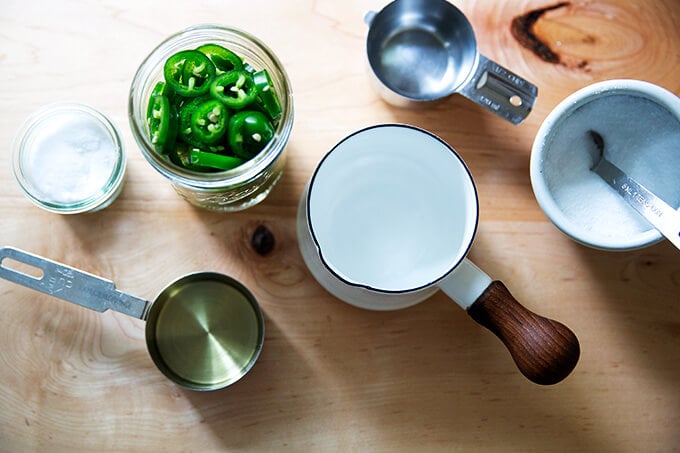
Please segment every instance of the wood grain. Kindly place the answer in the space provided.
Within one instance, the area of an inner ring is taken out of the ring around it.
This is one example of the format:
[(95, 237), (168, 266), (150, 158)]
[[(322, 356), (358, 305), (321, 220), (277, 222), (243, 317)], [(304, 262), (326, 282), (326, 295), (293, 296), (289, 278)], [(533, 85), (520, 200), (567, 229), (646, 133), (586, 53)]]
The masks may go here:
[[(667, 243), (628, 253), (605, 253), (574, 244), (549, 223), (534, 199), (528, 173), (531, 144), (542, 119), (566, 96), (591, 82), (624, 77), (649, 80), (679, 95), (680, 6), (676, 0), (580, 0), (545, 14), (536, 24), (536, 33), (562, 56), (564, 64), (548, 64), (516, 41), (509, 28), (514, 17), (556, 3), (537, 0), (455, 1), (474, 25), (480, 52), (539, 86), (538, 102), (525, 122), (515, 127), (457, 95), (428, 110), (399, 110), (383, 103), (371, 89), (366, 72), (364, 12), (382, 7), (387, 1), (248, 1), (154, 2), (5, 0), (0, 9), (0, 184), (0, 228), (3, 242), (115, 281), (118, 289), (151, 299), (169, 282), (191, 271), (212, 270), (232, 275), (251, 288), (265, 312), (266, 336), (261, 358), (244, 380), (221, 392), (199, 393), (181, 390), (157, 372), (144, 346), (144, 323), (113, 313), (100, 314), (0, 281), (0, 451), (382, 451), (536, 451), (657, 452), (678, 451), (680, 440), (680, 254)], [(295, 210), (304, 186), (321, 157), (344, 136), (360, 128), (384, 122), (409, 123), (435, 132), (459, 151), (470, 168), (478, 188), (482, 218), (470, 258), (494, 278), (504, 281), (527, 308), (569, 325), (581, 342), (581, 360), (571, 375), (557, 386), (538, 387), (521, 376), (502, 344), (441, 294), (405, 311), (379, 313), (358, 310), (327, 295), (306, 270), (295, 237)], [(219, 214), (192, 209), (143, 159), (128, 128), (127, 99), (131, 78), (146, 54), (171, 32), (208, 21), (244, 28), (266, 42), (281, 59), (292, 81), (296, 114), (284, 176), (264, 203), (241, 213)], [(11, 142), (24, 117), (45, 103), (61, 100), (77, 100), (103, 110), (119, 126), (128, 152), (127, 182), (119, 199), (104, 212), (67, 218), (43, 212), (22, 196), (11, 175)], [(257, 226), (267, 225), (276, 240), (272, 251), (262, 257), (249, 244)]]

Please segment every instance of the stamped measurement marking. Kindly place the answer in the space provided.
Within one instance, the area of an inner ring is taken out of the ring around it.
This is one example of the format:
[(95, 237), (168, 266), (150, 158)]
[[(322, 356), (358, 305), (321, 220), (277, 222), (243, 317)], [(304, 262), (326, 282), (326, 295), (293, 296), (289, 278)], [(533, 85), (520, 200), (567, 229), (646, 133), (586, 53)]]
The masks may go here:
[(83, 288), (83, 292), (87, 293), (87, 294), (100, 300), (108, 302), (116, 306), (123, 307), (127, 309), (131, 308), (131, 302), (127, 300), (123, 299), (124, 295), (117, 291), (113, 292), (109, 292), (106, 290), (100, 290), (96, 288), (88, 287)]
[(500, 104), (499, 104), (495, 102), (489, 98), (483, 95), (479, 95), (479, 99), (480, 103), (481, 103), (496, 111), (500, 110), (501, 108)]
[(524, 87), (526, 86), (526, 81), (517, 76), (509, 71), (503, 68), (496, 65), (492, 65), (492, 70), (497, 74), (514, 84)]
[(58, 275), (51, 275), (47, 276), (40, 281), (40, 285), (50, 294), (57, 294), (73, 287), (74, 283), (73, 284), (74, 275), (73, 271), (67, 268), (55, 267), (54, 273)]
[(50, 294), (56, 294), (60, 292), (73, 287), (73, 281), (62, 277), (51, 276), (42, 280), (40, 284)]
[(64, 277), (69, 279), (73, 279), (75, 275), (74, 271), (72, 269), (66, 268), (58, 268), (57, 267), (56, 272)]
[(621, 184), (621, 190), (624, 191), (627, 195), (633, 199), (639, 204), (660, 218), (664, 215), (661, 209), (653, 204), (653, 203), (637, 191), (626, 182)]
[[(118, 307), (129, 309), (132, 307), (131, 301), (127, 300), (125, 294), (116, 290), (113, 282), (103, 281), (99, 284), (105, 284), (106, 288), (99, 288), (92, 286), (83, 285), (81, 281), (77, 288), (75, 288), (75, 282), (79, 281), (78, 276), (74, 270), (66, 267), (54, 267), (52, 273), (46, 275), (39, 283), (40, 287), (48, 294), (58, 296), (63, 293), (64, 295), (60, 297), (65, 297), (72, 299), (80, 293), (81, 297), (90, 297), (99, 303), (100, 309), (105, 310), (107, 306)], [(79, 291), (73, 294), (73, 290)], [(70, 296), (65, 295), (70, 292)]]

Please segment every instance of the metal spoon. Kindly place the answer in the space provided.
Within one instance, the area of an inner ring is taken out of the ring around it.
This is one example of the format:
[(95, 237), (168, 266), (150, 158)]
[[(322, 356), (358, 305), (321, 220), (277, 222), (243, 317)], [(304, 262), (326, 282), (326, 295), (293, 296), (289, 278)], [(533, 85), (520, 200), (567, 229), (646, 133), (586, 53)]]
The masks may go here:
[(603, 137), (597, 131), (589, 130), (589, 134), (596, 146), (599, 154), (599, 158), (590, 170), (597, 174), (615, 190), (640, 214), (672, 243), (680, 250), (680, 214), (673, 208), (619, 168), (605, 157), (605, 145)]

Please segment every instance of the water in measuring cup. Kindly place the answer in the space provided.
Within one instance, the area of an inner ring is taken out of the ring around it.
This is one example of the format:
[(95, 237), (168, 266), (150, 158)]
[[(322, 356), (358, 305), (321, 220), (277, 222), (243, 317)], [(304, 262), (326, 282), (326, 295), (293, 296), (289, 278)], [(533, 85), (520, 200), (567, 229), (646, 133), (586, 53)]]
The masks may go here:
[(249, 298), (239, 289), (224, 282), (211, 279), (189, 279), (173, 287), (172, 291), (162, 295), (155, 303), (162, 306), (157, 318), (155, 337), (160, 358), (173, 373), (193, 384), (206, 385), (218, 385), (235, 381), (241, 377), (259, 354), (261, 332), (257, 310)]

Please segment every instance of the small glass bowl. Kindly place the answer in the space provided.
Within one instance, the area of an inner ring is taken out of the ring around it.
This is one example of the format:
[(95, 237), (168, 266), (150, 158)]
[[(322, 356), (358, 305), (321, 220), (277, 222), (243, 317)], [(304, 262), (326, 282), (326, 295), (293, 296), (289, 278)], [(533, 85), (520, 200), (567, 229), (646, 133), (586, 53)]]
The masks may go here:
[[(279, 60), (263, 42), (243, 31), (214, 24), (204, 24), (191, 27), (170, 36), (151, 52), (143, 62), (135, 75), (130, 88), (128, 115), (133, 135), (146, 159), (152, 167), (169, 180), (178, 194), (194, 206), (217, 211), (239, 211), (257, 204), (267, 196), (280, 177), (285, 165), (285, 149), (291, 133), (293, 121), (293, 99), (289, 80)], [(255, 69), (267, 69), (281, 104), (282, 114), (272, 139), (258, 155), (241, 165), (231, 170), (212, 173), (204, 173), (184, 169), (166, 160), (154, 150), (149, 138), (146, 116), (148, 101), (156, 82), (163, 80), (163, 67), (167, 59), (178, 51), (195, 48), (208, 43), (220, 44), (240, 56)]]
[(122, 140), (116, 126), (102, 113), (87, 105), (71, 102), (60, 102), (45, 106), (28, 117), (16, 134), (13, 145), (13, 173), (24, 194), (36, 205), (48, 211), (63, 214), (72, 214), (98, 211), (108, 206), (116, 199), (122, 189), (126, 165), (126, 159)]

